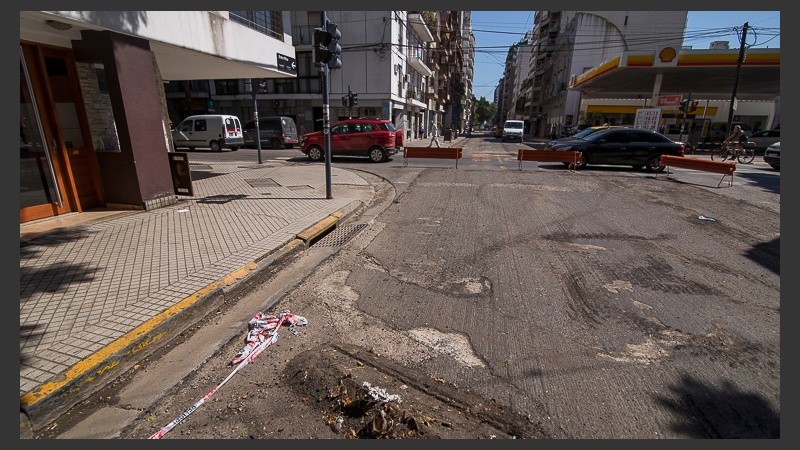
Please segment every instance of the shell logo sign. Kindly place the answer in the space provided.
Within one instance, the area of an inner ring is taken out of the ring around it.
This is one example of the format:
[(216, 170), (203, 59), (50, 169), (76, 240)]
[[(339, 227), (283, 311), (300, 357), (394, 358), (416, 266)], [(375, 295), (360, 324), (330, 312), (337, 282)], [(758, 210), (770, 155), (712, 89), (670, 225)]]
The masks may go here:
[(654, 61), (654, 66), (675, 66), (677, 63), (677, 58), (678, 54), (675, 48), (671, 47), (664, 47), (658, 52), (658, 56), (655, 62)]

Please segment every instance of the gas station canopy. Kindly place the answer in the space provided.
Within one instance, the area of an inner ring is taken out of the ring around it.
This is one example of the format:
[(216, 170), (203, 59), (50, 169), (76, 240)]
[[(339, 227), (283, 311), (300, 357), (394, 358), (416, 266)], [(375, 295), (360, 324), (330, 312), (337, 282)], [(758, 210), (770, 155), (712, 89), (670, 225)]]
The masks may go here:
[[(583, 98), (649, 99), (662, 95), (685, 95), (690, 92), (693, 99), (730, 100), (736, 83), (739, 50), (676, 50), (670, 46), (654, 52), (626, 52), (593, 68), (571, 80), (569, 88), (581, 92)], [(740, 100), (773, 100), (780, 95), (780, 49), (751, 49), (746, 51), (744, 59), (739, 71), (736, 98)]]

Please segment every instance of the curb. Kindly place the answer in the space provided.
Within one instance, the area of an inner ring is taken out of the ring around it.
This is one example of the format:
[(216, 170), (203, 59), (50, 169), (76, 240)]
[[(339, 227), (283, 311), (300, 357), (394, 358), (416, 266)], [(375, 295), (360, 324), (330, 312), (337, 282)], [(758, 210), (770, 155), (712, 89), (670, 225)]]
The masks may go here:
[(270, 253), (265, 254), (212, 282), (90, 355), (84, 358), (53, 379), (20, 396), (20, 437), (30, 437), (37, 423), (46, 424), (108, 384), (153, 353), (163, 344), (184, 332), (216, 308), (227, 294), (231, 294), (255, 276), (303, 251), (343, 221), (363, 210), (364, 202), (354, 200), (341, 209), (329, 215), (302, 231)]

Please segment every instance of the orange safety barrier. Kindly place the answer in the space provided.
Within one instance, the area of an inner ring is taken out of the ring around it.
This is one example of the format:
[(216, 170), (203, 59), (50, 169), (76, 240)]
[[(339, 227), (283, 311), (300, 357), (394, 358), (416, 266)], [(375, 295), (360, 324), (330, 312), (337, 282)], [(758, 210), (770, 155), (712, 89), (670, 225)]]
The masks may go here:
[(577, 167), (577, 164), (581, 156), (581, 152), (572, 150), (568, 151), (540, 150), (524, 149), (519, 149), (518, 152), (517, 158), (520, 170), (521, 168), (522, 161), (555, 162), (568, 163), (572, 168)]
[(456, 159), (456, 168), (457, 168), (458, 160), (462, 158), (462, 148), (458, 147), (442, 147), (438, 148), (428, 147), (404, 147), (404, 154), (405, 164), (407, 167), (409, 158), (421, 158), (444, 159)]
[(736, 166), (736, 162), (722, 162), (699, 158), (681, 156), (663, 155), (660, 158), (660, 165), (667, 168), (667, 176), (669, 176), (669, 167), (677, 167), (719, 174), (723, 175), (717, 187), (719, 187), (726, 176), (730, 176), (729, 183), (729, 187), (733, 185), (733, 176)]

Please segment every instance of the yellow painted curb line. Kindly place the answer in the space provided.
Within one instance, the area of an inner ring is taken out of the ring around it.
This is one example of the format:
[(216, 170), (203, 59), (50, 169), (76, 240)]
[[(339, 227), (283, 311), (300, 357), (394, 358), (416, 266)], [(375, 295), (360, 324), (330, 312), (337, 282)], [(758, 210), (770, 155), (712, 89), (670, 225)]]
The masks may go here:
[[(108, 358), (129, 346), (136, 340), (141, 338), (172, 317), (180, 313), (193, 305), (204, 296), (221, 286), (227, 286), (242, 278), (257, 267), (256, 263), (252, 262), (230, 273), (218, 281), (209, 284), (160, 313), (71, 367), (56, 381), (49, 381), (20, 397), (20, 405), (30, 407), (75, 380), (94, 369)], [(118, 361), (111, 361), (95, 370), (97, 374), (101, 374), (117, 365)], [(141, 343), (134, 348), (134, 353), (146, 348), (162, 335), (158, 334), (150, 341)]]
[(335, 227), (338, 223), (339, 219), (344, 213), (340, 210), (335, 212), (308, 228), (297, 234), (297, 238), (302, 240), (307, 243), (320, 235), (329, 229)]

